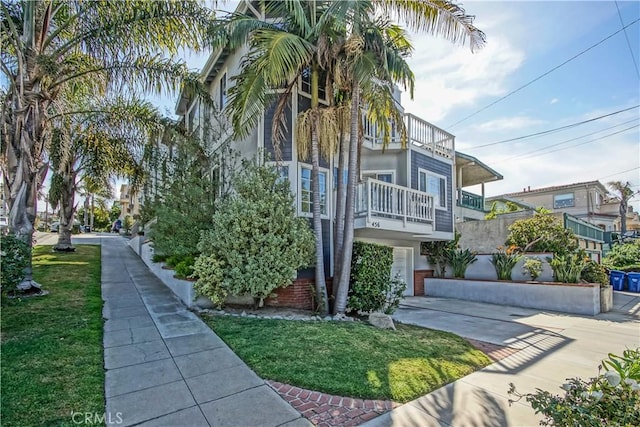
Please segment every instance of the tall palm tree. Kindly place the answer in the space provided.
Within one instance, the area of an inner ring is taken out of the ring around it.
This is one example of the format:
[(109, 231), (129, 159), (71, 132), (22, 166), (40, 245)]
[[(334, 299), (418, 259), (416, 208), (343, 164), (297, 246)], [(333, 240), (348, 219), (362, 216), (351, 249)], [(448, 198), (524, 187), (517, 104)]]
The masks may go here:
[(619, 210), (621, 225), (621, 239), (624, 239), (625, 234), (627, 230), (626, 223), (628, 206), (628, 202), (637, 194), (632, 190), (630, 181), (625, 183), (619, 181), (612, 181), (607, 184), (615, 193), (616, 198), (620, 201)]
[(94, 190), (109, 187), (109, 181), (117, 176), (128, 176), (134, 179), (144, 173), (139, 165), (144, 148), (151, 140), (150, 136), (166, 126), (170, 126), (170, 121), (162, 117), (150, 103), (134, 98), (130, 99), (82, 100), (76, 98), (76, 105), (91, 113), (63, 116), (61, 120), (56, 120), (50, 150), (50, 161), (53, 172), (49, 194), (52, 205), (60, 207), (60, 223), (58, 241), (54, 248), (57, 252), (73, 250), (71, 243), (71, 231), (76, 210), (75, 195), (79, 190), (81, 183)]
[[(401, 28), (374, 18), (378, 16), (390, 16), (414, 31), (422, 31), (443, 37), (453, 42), (464, 44), (468, 42), (473, 50), (483, 46), (485, 39), (484, 34), (472, 25), (473, 17), (466, 15), (464, 9), (448, 1), (423, 1), (419, 0), (393, 1), (362, 0), (354, 2), (335, 2), (329, 13), (336, 19), (347, 23), (352, 45), (348, 58), (352, 78), (351, 99), (351, 121), (347, 201), (346, 199), (342, 260), (337, 287), (334, 314), (343, 314), (346, 309), (351, 263), (354, 228), (355, 193), (357, 182), (356, 169), (361, 136), (360, 125), (361, 93), (367, 93), (366, 87), (371, 81), (383, 82), (389, 85), (399, 82), (412, 87), (414, 77), (404, 61), (411, 48), (407, 43)], [(388, 96), (381, 106), (376, 101), (381, 98), (372, 97), (369, 101), (370, 116), (380, 118), (382, 111), (389, 111)], [(386, 86), (385, 90), (389, 91), (391, 86)], [(402, 120), (394, 121), (400, 125)], [(390, 122), (382, 120), (382, 124)]]
[[(135, 88), (147, 91), (178, 89), (181, 84), (195, 90), (199, 87), (196, 75), (188, 72), (184, 63), (162, 58), (157, 52), (177, 53), (181, 47), (201, 48), (206, 42), (212, 12), (193, 0), (153, 1), (149, 0), (95, 1), (69, 0), (2, 0), (0, 4), (0, 69), (8, 84), (8, 91), (2, 94), (1, 119), (2, 168), (8, 195), (9, 215), (11, 232), (30, 244), (36, 212), (37, 192), (47, 173), (46, 155), (53, 132), (49, 117), (65, 103), (64, 94), (83, 90), (89, 80), (102, 80), (114, 89)], [(29, 268), (19, 290), (34, 286)]]
[(324, 256), (322, 232), (319, 164), (322, 146), (329, 152), (337, 143), (337, 128), (334, 114), (321, 106), (319, 102), (319, 83), (321, 73), (328, 71), (332, 60), (330, 53), (331, 38), (339, 34), (333, 18), (326, 13), (331, 2), (317, 0), (309, 1), (297, 0), (284, 2), (264, 2), (265, 16), (279, 17), (274, 23), (249, 16), (233, 16), (221, 26), (228, 34), (228, 47), (232, 49), (249, 42), (249, 51), (245, 58), (242, 72), (235, 78), (235, 85), (230, 89), (229, 107), (236, 136), (245, 137), (254, 129), (262, 113), (275, 101), (272, 135), (278, 152), (278, 143), (282, 135), (282, 124), (291, 93), (303, 73), (310, 73), (311, 108), (298, 116), (296, 134), (300, 152), (305, 153), (309, 149), (312, 166), (312, 197), (313, 227), (316, 240), (316, 260), (315, 273), (316, 301), (323, 312), (328, 312), (328, 303), (324, 265)]

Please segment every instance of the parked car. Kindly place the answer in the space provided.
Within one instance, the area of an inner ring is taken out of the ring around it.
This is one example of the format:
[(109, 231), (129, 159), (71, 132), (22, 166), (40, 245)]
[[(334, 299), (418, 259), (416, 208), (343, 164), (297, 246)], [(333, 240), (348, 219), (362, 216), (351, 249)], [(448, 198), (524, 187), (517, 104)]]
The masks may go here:
[(53, 222), (50, 226), (50, 232), (54, 233), (58, 233), (59, 229), (60, 222)]

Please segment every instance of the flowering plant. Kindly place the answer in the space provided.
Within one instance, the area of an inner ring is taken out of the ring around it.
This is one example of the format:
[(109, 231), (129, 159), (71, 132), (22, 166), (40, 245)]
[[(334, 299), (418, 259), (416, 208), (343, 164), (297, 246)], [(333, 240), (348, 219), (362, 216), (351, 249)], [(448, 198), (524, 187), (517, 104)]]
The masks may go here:
[[(543, 414), (545, 418), (540, 422), (541, 425), (590, 426), (612, 425), (621, 426), (634, 426), (640, 418), (640, 348), (633, 350), (626, 350), (621, 357), (610, 354), (608, 360), (603, 361), (597, 376), (586, 381), (578, 378), (570, 378), (561, 387), (564, 391), (564, 395), (555, 395), (547, 391), (538, 389), (535, 393), (521, 394), (517, 392), (513, 383), (511, 382), (508, 394), (517, 398), (509, 400), (510, 404), (523, 398), (531, 405), (535, 412)], [(601, 374), (603, 367), (608, 370)]]
[(496, 271), (498, 280), (511, 280), (511, 274), (513, 268), (523, 256), (520, 254), (517, 246), (511, 245), (504, 251), (502, 246), (498, 247), (498, 252), (492, 254), (491, 261)]

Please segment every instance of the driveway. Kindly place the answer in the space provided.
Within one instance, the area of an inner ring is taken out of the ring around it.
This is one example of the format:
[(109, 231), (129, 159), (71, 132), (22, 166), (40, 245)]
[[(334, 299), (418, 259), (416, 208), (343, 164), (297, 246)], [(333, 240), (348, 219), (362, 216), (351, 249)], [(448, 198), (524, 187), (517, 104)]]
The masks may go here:
[(614, 311), (593, 317), (563, 314), (538, 310), (449, 299), (425, 297), (407, 297), (394, 316), (397, 321), (450, 332), (465, 337), (511, 348), (517, 352), (481, 370), (394, 410), (366, 424), (368, 426), (437, 426), (444, 425), (463, 426), (536, 426), (540, 419), (524, 401), (509, 405), (507, 391), (511, 381), (521, 393), (532, 392), (538, 387), (559, 394), (559, 387), (570, 377), (588, 378), (597, 375), (599, 363), (610, 353), (620, 354), (625, 348), (640, 347), (640, 294), (614, 291)]

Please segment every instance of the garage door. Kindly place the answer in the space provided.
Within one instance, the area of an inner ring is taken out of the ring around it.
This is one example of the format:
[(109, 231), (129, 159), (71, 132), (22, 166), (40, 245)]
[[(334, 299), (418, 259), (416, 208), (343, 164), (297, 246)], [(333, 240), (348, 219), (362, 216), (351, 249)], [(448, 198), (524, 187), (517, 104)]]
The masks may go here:
[(393, 250), (393, 264), (391, 273), (394, 278), (397, 274), (407, 284), (407, 288), (404, 294), (406, 296), (412, 296), (414, 287), (413, 286), (413, 248), (407, 248), (395, 247)]

